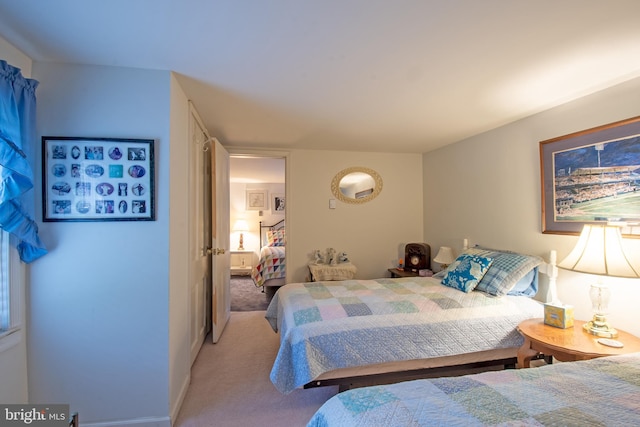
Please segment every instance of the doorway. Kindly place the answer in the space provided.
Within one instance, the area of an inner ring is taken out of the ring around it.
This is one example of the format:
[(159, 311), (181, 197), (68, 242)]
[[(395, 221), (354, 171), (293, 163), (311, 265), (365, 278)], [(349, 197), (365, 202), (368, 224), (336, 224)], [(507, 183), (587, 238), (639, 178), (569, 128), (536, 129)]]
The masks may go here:
[[(284, 220), (287, 215), (286, 194), (286, 155), (258, 154), (241, 154), (230, 152), (230, 224), (231, 228), (230, 239), (230, 244), (232, 284), (245, 284), (251, 280), (252, 271), (260, 261), (262, 247), (266, 245), (266, 232), (261, 233), (260, 225), (272, 225)], [(255, 292), (255, 303), (264, 302), (266, 296), (262, 289), (254, 285), (248, 296)], [(264, 204), (256, 208), (247, 197), (252, 197), (256, 194), (264, 198)], [(267, 286), (267, 294), (272, 295), (274, 291)], [(245, 291), (242, 296), (245, 300), (243, 304), (246, 305), (247, 295)], [(233, 307), (234, 289), (231, 293)]]

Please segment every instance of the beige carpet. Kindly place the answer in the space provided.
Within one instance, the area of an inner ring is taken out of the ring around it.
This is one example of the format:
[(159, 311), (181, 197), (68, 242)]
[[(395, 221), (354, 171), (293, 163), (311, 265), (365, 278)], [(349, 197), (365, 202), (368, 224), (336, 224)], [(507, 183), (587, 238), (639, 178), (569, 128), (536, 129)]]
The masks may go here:
[(275, 334), (264, 317), (265, 311), (249, 311), (247, 312), (233, 312), (220, 341), (213, 345), (208, 337), (192, 368), (192, 380), (180, 412), (173, 427), (196, 427), (205, 426), (228, 427), (277, 427), (284, 426), (288, 427), (305, 426), (315, 411), (329, 398), (338, 392), (337, 387), (327, 387), (304, 390), (296, 390), (286, 396), (277, 391), (268, 378), (278, 347), (279, 335)]

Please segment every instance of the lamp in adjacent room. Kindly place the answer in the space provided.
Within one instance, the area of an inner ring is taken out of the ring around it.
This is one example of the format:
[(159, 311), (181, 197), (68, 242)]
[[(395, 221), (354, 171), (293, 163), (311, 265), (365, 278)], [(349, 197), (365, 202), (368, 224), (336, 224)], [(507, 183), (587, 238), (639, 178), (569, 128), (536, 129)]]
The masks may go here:
[(433, 260), (441, 265), (442, 270), (446, 269), (455, 259), (455, 257), (452, 248), (448, 247), (440, 247), (435, 259)]
[(243, 243), (243, 233), (249, 231), (248, 223), (244, 219), (240, 219), (235, 222), (232, 231), (241, 233), (239, 235), (239, 245), (238, 250), (244, 250)]
[[(622, 245), (622, 237), (619, 226), (611, 225), (585, 225), (576, 245), (570, 254), (558, 264), (559, 268), (593, 275), (629, 278), (640, 278), (640, 266), (633, 266), (624, 251)], [(584, 324), (584, 330), (589, 333), (600, 337), (615, 338), (618, 334), (616, 330), (610, 326), (606, 318), (610, 296), (610, 290), (600, 277), (597, 283), (591, 285), (590, 294), (594, 315), (592, 320)]]

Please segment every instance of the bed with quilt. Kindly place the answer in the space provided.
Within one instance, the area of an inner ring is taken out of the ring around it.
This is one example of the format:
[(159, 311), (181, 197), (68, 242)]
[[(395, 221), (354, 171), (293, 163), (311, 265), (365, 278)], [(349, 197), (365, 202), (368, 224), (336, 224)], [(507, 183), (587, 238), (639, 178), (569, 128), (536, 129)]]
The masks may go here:
[(258, 262), (252, 269), (252, 278), (256, 287), (273, 286), (282, 286), (285, 282), (286, 273), (285, 242), (285, 236), (284, 219), (273, 225), (264, 225), (260, 222), (261, 245), (262, 245)]
[(271, 380), (278, 390), (286, 394), (297, 388), (337, 384), (347, 388), (363, 379), (383, 375), (404, 377), (420, 373), (424, 370), (451, 369), (462, 367), (514, 364), (518, 348), (522, 345), (523, 339), (516, 329), (520, 321), (543, 316), (542, 304), (532, 299), (538, 288), (538, 274), (543, 260), (538, 257), (475, 247), (467, 250), (438, 277), (418, 277), (287, 284), (278, 290), (267, 309), (266, 317), (275, 331), (280, 333), (280, 347), (270, 375)]
[(389, 385), (359, 388), (343, 392), (329, 399), (313, 416), (307, 427), (354, 426), (577, 426), (624, 426), (639, 425), (640, 414), (640, 352), (582, 361), (553, 364), (535, 368), (489, 372), (458, 377), (417, 380)]

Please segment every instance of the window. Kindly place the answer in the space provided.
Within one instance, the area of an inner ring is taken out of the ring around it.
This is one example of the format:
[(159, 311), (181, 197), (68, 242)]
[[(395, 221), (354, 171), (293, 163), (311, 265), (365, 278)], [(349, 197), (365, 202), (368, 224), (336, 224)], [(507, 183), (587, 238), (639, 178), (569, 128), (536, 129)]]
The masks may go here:
[(9, 280), (9, 256), (6, 232), (2, 231), (0, 234), (0, 308), (0, 333), (3, 333), (9, 329), (11, 312), (10, 303)]
[(21, 279), (22, 277), (21, 272), (22, 268), (16, 250), (9, 245), (10, 235), (4, 231), (0, 231), (0, 338), (19, 330), (21, 322), (21, 292), (22, 286)]

